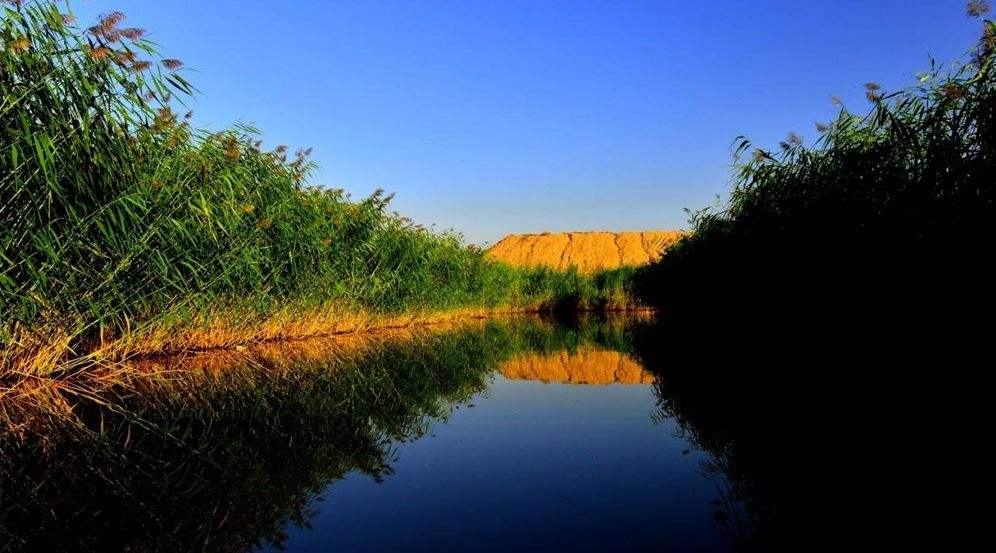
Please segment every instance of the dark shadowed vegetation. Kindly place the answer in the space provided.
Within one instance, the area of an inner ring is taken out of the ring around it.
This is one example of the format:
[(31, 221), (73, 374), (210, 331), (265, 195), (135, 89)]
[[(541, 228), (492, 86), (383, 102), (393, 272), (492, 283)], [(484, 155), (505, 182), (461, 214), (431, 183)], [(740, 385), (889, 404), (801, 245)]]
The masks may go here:
[[(993, 308), (992, 244), (996, 238), (996, 77), (993, 72), (996, 25), (984, 20), (982, 39), (967, 59), (947, 67), (932, 65), (911, 89), (888, 94), (873, 82), (866, 85), (871, 112), (861, 117), (842, 107), (836, 120), (818, 127), (821, 136), (811, 148), (791, 134), (778, 153), (752, 149), (748, 140), (738, 142), (737, 154), (744, 156), (727, 206), (694, 214), (693, 232), (637, 277), (639, 290), (660, 310), (659, 325), (637, 338), (636, 349), (650, 370), (657, 371), (662, 415), (677, 418), (697, 445), (713, 453), (711, 470), (728, 477), (727, 497), (742, 515), (728, 519), (728, 532), (744, 550), (797, 550), (816, 539), (821, 547), (907, 543), (938, 548), (966, 545), (967, 528), (983, 524), (968, 506), (974, 480), (989, 471), (981, 465), (986, 398), (983, 383)], [(979, 18), (989, 9), (984, 2), (970, 2), (969, 14)], [(936, 441), (960, 444), (957, 457)]]
[[(777, 152), (754, 148), (746, 138), (737, 142), (736, 155), (742, 159), (727, 206), (698, 212), (692, 217), (693, 232), (668, 251), (667, 255), (641, 276), (641, 291), (651, 302), (675, 314), (736, 326), (742, 320), (764, 315), (767, 323), (796, 325), (796, 320), (824, 320), (831, 316), (867, 319), (869, 311), (898, 323), (908, 311), (939, 314), (949, 310), (969, 314), (976, 309), (963, 303), (992, 300), (990, 253), (996, 230), (996, 142), (996, 77), (993, 66), (996, 31), (991, 21), (983, 21), (983, 37), (967, 59), (947, 67), (932, 64), (912, 88), (889, 94), (872, 82), (865, 86), (873, 108), (863, 117), (843, 107), (835, 121), (816, 125), (821, 137), (808, 148), (793, 132)], [(972, 2), (969, 14), (986, 13), (985, 3)]]

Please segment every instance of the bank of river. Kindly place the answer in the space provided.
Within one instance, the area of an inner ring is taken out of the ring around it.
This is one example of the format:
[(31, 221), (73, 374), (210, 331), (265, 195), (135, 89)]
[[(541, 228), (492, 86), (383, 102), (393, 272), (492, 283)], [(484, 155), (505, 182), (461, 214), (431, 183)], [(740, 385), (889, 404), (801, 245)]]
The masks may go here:
[(37, 417), (3, 436), (0, 526), (3, 550), (245, 551), (284, 548), (289, 551), (472, 550), (721, 550), (727, 548), (723, 478), (701, 472), (709, 457), (691, 445), (679, 427), (662, 413), (654, 375), (644, 369), (630, 348), (634, 320), (588, 319), (568, 326), (528, 316), (362, 338), (265, 345), (250, 351), (201, 354), (180, 359), (152, 359), (128, 371), (149, 376), (128, 383), (113, 399), (66, 395), (58, 399), (73, 411), (73, 418)]

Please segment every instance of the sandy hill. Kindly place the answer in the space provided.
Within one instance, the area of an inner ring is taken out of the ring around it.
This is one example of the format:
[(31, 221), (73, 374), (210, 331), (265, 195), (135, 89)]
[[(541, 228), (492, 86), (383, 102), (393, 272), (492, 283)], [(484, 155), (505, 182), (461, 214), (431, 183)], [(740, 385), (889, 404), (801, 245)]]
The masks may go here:
[(625, 266), (643, 265), (659, 258), (667, 247), (674, 243), (683, 235), (683, 231), (607, 232), (585, 232), (553, 233), (509, 235), (491, 247), (487, 252), (492, 257), (520, 266), (546, 266), (562, 270), (574, 264), (582, 273)]

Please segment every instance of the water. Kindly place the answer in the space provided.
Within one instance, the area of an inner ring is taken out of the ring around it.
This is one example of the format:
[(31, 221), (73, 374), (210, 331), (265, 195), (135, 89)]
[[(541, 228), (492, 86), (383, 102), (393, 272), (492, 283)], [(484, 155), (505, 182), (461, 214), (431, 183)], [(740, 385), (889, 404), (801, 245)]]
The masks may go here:
[(285, 545), (287, 551), (557, 551), (654, 550), (693, 551), (723, 549), (713, 518), (717, 496), (716, 484), (700, 475), (701, 456), (678, 433), (673, 421), (651, 422), (657, 400), (648, 384), (585, 385), (512, 380), (498, 374), (483, 393), (477, 394), (447, 421), (434, 424), (426, 438), (399, 445), (394, 451), (393, 473), (380, 483), (356, 473), (324, 490), (309, 529), (293, 528)]
[(488, 322), (408, 335), (258, 348), (249, 355), (215, 354), (188, 359), (151, 361), (142, 369), (171, 369), (172, 380), (146, 382), (114, 410), (81, 402), (75, 411), (90, 433), (58, 425), (27, 441), (4, 436), (5, 457), (0, 462), (0, 550), (262, 551), (724, 551), (736, 542), (730, 521), (739, 507), (722, 472), (713, 469), (715, 455), (694, 445), (688, 427), (670, 418), (658, 376), (641, 365), (632, 340), (634, 321), (588, 321), (568, 326), (530, 319)]

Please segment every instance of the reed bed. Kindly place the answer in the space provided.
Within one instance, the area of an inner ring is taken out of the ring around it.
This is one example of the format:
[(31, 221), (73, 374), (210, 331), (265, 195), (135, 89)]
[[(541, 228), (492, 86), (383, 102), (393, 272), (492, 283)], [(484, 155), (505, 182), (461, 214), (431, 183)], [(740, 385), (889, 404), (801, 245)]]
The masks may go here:
[(676, 316), (757, 334), (776, 341), (785, 332), (816, 325), (867, 325), (870, 331), (919, 325), (923, 331), (952, 316), (959, 321), (992, 305), (990, 252), (996, 233), (996, 78), (994, 64), (996, 26), (984, 17), (990, 8), (986, 2), (969, 2), (968, 14), (982, 25), (982, 37), (966, 58), (946, 66), (932, 62), (911, 88), (889, 93), (873, 82), (865, 85), (871, 111), (860, 116), (841, 104), (835, 121), (815, 125), (820, 137), (809, 147), (799, 135), (791, 133), (777, 151), (755, 148), (747, 138), (738, 138), (733, 188), (727, 205), (692, 213), (693, 230), (656, 263), (640, 273), (638, 287), (644, 299)]
[(618, 276), (583, 277), (575, 272), (518, 269), (489, 259), (454, 232), (433, 232), (391, 211), (389, 195), (379, 192), (355, 201), (345, 191), (310, 185), (309, 149), (290, 154), (284, 145), (264, 152), (257, 130), (243, 125), (212, 133), (197, 129), (183, 105), (194, 91), (179, 60), (167, 58), (118, 12), (109, 13), (91, 26), (80, 25), (54, 1), (0, 2), (0, 331), (0, 380), (30, 375), (57, 378), (94, 362), (142, 354), (243, 345), (248, 343), (410, 324), (463, 313), (552, 309), (556, 305), (619, 309), (632, 303)]

